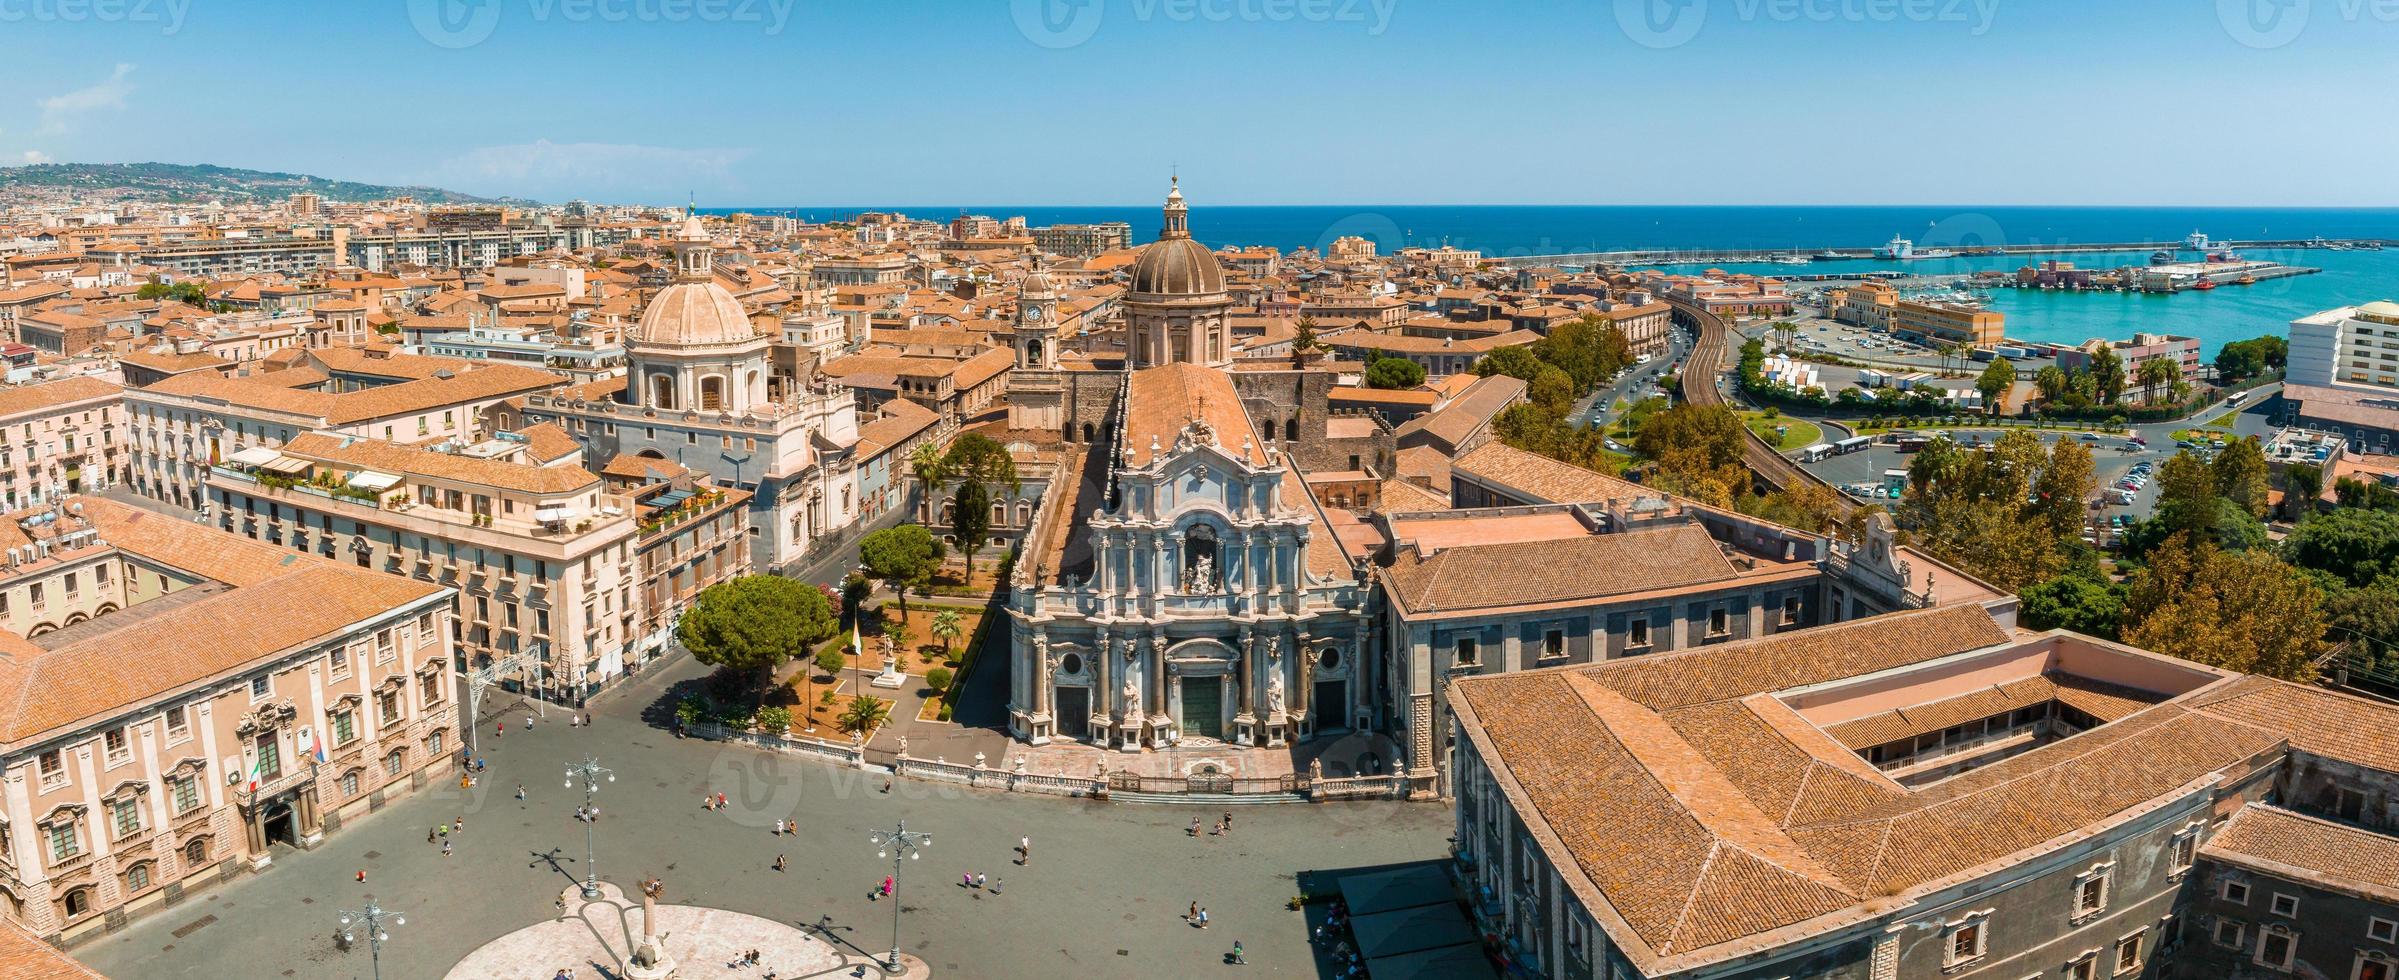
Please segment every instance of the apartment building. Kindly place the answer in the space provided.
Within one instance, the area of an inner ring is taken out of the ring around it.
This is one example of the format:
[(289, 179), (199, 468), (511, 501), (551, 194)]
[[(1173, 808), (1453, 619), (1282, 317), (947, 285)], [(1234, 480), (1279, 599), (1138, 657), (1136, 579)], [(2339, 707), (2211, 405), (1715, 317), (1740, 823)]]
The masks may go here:
[(96, 497), (67, 497), (50, 507), (13, 511), (0, 521), (0, 768), (0, 917), (54, 942), (71, 943), (187, 898), (195, 890), (268, 865), (288, 848), (313, 846), (349, 821), (447, 771), (458, 745), (458, 686), (448, 670), (450, 590), (282, 550)]
[(1902, 299), (1894, 303), (1890, 329), (1895, 336), (1919, 343), (1943, 342), (1976, 348), (1991, 348), (2004, 340), (2005, 315), (1998, 311), (1946, 303)]
[(128, 458), (128, 419), (121, 387), (93, 377), (74, 377), (33, 385), (0, 388), (0, 506), (13, 510), (115, 485)]
[(1131, 245), (1131, 225), (1125, 222), (1106, 222), (1093, 224), (1062, 224), (1033, 228), (1031, 234), (1040, 252), (1067, 258), (1086, 258), (1108, 252), (1128, 249)]
[(131, 473), (125, 482), (146, 496), (195, 509), (204, 503), (203, 479), (208, 468), (249, 447), (277, 447), (303, 434), (317, 432), (397, 442), (482, 442), (484, 412), (502, 401), (561, 386), (567, 379), (541, 370), (512, 365), (495, 365), (459, 370), (439, 366), (429, 377), (351, 388), (324, 369), (304, 366), (234, 378), (196, 371), (127, 392)]
[(2294, 383), (2313, 385), (2347, 385), (2378, 389), (2384, 394), (2399, 393), (2399, 304), (2385, 300), (2325, 311), (2291, 321), (2286, 376)]
[(531, 434), (505, 433), (446, 451), (325, 433), (302, 433), (275, 447), (260, 446), (233, 452), (209, 470), (205, 486), (212, 523), (227, 532), (291, 550), (444, 587), (454, 597), (453, 640), (462, 670), (510, 664), (503, 676), (524, 676), (541, 689), (587, 693), (639, 666), (641, 601), (634, 569), (642, 533), (633, 496), (612, 491), (580, 464), (580, 447), (553, 425)]

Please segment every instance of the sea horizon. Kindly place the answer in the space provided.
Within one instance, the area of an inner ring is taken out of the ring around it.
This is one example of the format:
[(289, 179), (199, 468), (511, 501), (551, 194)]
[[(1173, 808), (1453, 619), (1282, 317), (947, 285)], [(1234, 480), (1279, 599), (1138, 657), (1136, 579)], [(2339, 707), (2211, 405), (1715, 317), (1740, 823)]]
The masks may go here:
[[(2177, 242), (2196, 230), (2220, 240), (2399, 239), (2399, 207), (2294, 206), (1916, 205), (1192, 205), (1192, 237), (1212, 247), (1245, 246), (1319, 249), (1345, 234), (1372, 239), (1382, 251), (1447, 244), (1498, 258), (1604, 251), (1716, 249), (1808, 250), (1870, 248), (1902, 236), (1922, 247), (2059, 246)], [(970, 204), (708, 207), (702, 214), (781, 214), (818, 222), (844, 220), (869, 211), (891, 211), (930, 221), (973, 213), (1003, 219), (1022, 215), (1032, 225), (1126, 221), (1136, 244), (1156, 237), (1158, 203), (1119, 205), (1014, 205)]]

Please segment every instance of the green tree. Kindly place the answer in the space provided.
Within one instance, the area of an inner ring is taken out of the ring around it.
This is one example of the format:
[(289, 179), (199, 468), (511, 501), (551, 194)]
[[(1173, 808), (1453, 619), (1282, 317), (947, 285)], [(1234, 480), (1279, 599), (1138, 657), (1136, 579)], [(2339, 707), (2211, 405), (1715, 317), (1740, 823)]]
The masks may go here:
[(928, 581), (943, 559), (944, 545), (924, 527), (916, 524), (903, 524), (870, 533), (860, 541), (860, 555), (866, 574), (893, 588), (898, 597), (902, 619), (907, 616), (907, 596), (909, 591)]
[(2268, 510), (2268, 469), (2258, 437), (2250, 436), (2231, 440), (2217, 456), (2211, 465), (2218, 494), (2234, 502), (2253, 517), (2263, 518)]
[(2282, 544), (2281, 555), (2297, 567), (2325, 572), (2349, 585), (2362, 587), (2389, 576), (2399, 576), (2399, 511), (2343, 508), (2320, 514), (2301, 522)]
[(1575, 397), (1575, 387), (1570, 375), (1554, 366), (1543, 365), (1537, 375), (1528, 386), (1527, 396), (1531, 402), (1550, 415), (1562, 417), (1572, 411)]
[(2087, 445), (2078, 440), (2060, 438), (2050, 448), (2048, 461), (2033, 485), (2034, 504), (2053, 534), (2069, 538), (2080, 533), (2088, 500), (2096, 491), (2095, 461)]
[(1543, 368), (1550, 366), (1537, 356), (1530, 344), (1497, 348), (1477, 361), (1474, 369), (1476, 374), (1484, 377), (1504, 375), (1531, 383)]
[(1377, 352), (1365, 370), (1365, 384), (1371, 388), (1389, 390), (1402, 390), (1415, 388), (1423, 384), (1426, 374), (1424, 367), (1402, 357), (1386, 357)]
[(760, 730), (769, 734), (781, 734), (789, 729), (792, 721), (792, 711), (780, 706), (767, 706), (758, 710), (755, 719)]
[(2283, 473), (2285, 490), (2284, 502), (2284, 515), (2287, 520), (2300, 521), (2316, 511), (2323, 488), (2323, 470), (2314, 464), (2295, 463), (2286, 467)]
[(894, 660), (898, 662), (905, 662), (906, 655), (914, 651), (915, 632), (913, 626), (905, 620), (886, 621), (883, 627), (883, 635), (891, 643)]
[(2062, 629), (2106, 639), (2117, 638), (2129, 587), (2102, 577), (2070, 572), (2026, 587), (2021, 594), (2020, 615), (2026, 627), (2037, 630)]
[(1983, 397), (1987, 412), (1995, 417), (2003, 412), (2006, 395), (2015, 383), (2016, 373), (2012, 364), (2005, 357), (1995, 357), (1978, 378), (1975, 387)]
[(2034, 382), (2035, 388), (2045, 402), (2059, 400), (2070, 390), (2069, 376), (2065, 371), (2054, 364), (2048, 364), (2036, 371)]
[(947, 667), (934, 667), (927, 670), (924, 675), (925, 681), (928, 687), (935, 692), (946, 692), (954, 679), (954, 673)]
[(2137, 371), (2137, 378), (2143, 389), (2143, 397), (2145, 402), (2154, 402), (2159, 388), (2171, 390), (2175, 382), (2182, 378), (2178, 361), (2164, 357), (2152, 357), (2141, 362)]
[(872, 731), (880, 725), (888, 715), (888, 705), (879, 699), (866, 695), (853, 697), (837, 722), (843, 730), (856, 734), (863, 735)]
[[(843, 578), (840, 591), (841, 605), (853, 629), (858, 627), (862, 622), (866, 602), (870, 600), (873, 590), (873, 579), (863, 572), (853, 571)], [(862, 560), (864, 548), (861, 544)]]
[(2218, 495), (2216, 478), (2207, 463), (2194, 453), (2182, 452), (2169, 459), (2158, 470), (2159, 497), (2155, 517), (2164, 523), (2165, 534), (2186, 533), (2197, 537), (2206, 533), (2215, 520), (2214, 500)]
[(1317, 333), (1317, 323), (1312, 316), (1303, 315), (1297, 323), (1292, 345), (1294, 352), (1304, 352), (1317, 349), (1320, 345)]
[(700, 661), (734, 673), (758, 690), (783, 662), (800, 655), (811, 645), (833, 636), (838, 624), (830, 604), (818, 588), (776, 575), (749, 575), (705, 588), (675, 623), (676, 639)]
[(951, 645), (962, 634), (962, 623), (958, 611), (945, 609), (936, 614), (930, 628), (930, 635), (942, 643), (943, 653), (945, 657), (950, 653)]
[(2130, 645), (2218, 667), (2304, 683), (2315, 676), (2314, 660), (2325, 648), (2326, 621), (2320, 590), (2307, 576), (2264, 551), (2224, 552), (2210, 543), (2177, 536), (2153, 551), (2150, 565), (2134, 576), (2127, 602), (2123, 640)]
[(2096, 388), (2096, 400), (2102, 404), (2113, 404), (2121, 398), (2125, 385), (2125, 369), (2121, 358), (2110, 345), (2103, 342), (2090, 355), (2089, 373)]
[(1021, 482), (1011, 453), (1000, 443), (980, 433), (969, 432), (956, 437), (943, 461), (944, 473), (959, 486), (953, 501), (951, 524), (954, 538), (966, 552), (968, 575), (971, 583), (974, 561), (990, 530), (993, 492), (1002, 485), (1014, 492), (1021, 491)]

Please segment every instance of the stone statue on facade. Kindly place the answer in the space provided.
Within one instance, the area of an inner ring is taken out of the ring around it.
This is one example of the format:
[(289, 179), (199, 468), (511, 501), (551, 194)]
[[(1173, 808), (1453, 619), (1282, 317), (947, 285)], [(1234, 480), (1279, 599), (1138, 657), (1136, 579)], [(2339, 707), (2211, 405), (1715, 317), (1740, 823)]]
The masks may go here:
[(1192, 569), (1188, 590), (1191, 594), (1210, 594), (1215, 591), (1214, 574), (1214, 561), (1212, 557), (1202, 554), (1196, 561)]
[(1124, 714), (1127, 719), (1137, 719), (1141, 717), (1141, 692), (1138, 678), (1128, 672), (1121, 690), (1124, 704)]
[(1284, 710), (1284, 689), (1281, 671), (1276, 669), (1270, 674), (1266, 692), (1267, 708), (1270, 714), (1281, 714)]

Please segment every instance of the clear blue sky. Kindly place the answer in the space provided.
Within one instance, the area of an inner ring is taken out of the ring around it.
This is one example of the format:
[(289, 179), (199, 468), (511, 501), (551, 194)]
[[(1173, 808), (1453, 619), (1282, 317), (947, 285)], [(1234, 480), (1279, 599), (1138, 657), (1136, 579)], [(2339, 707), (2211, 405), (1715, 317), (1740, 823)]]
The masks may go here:
[(1589, 203), (2397, 205), (2399, 27), (2370, 0), (1639, 0), (1443, 2), (1428, 0), (569, 0), (126, 0), (122, 14), (87, 14), (76, 0), (9, 0), (0, 12), (0, 60), (13, 68), (0, 111), (0, 160), (203, 162), (546, 199), (763, 204), (1117, 204), (1154, 201), (1170, 164), (1205, 204)]

